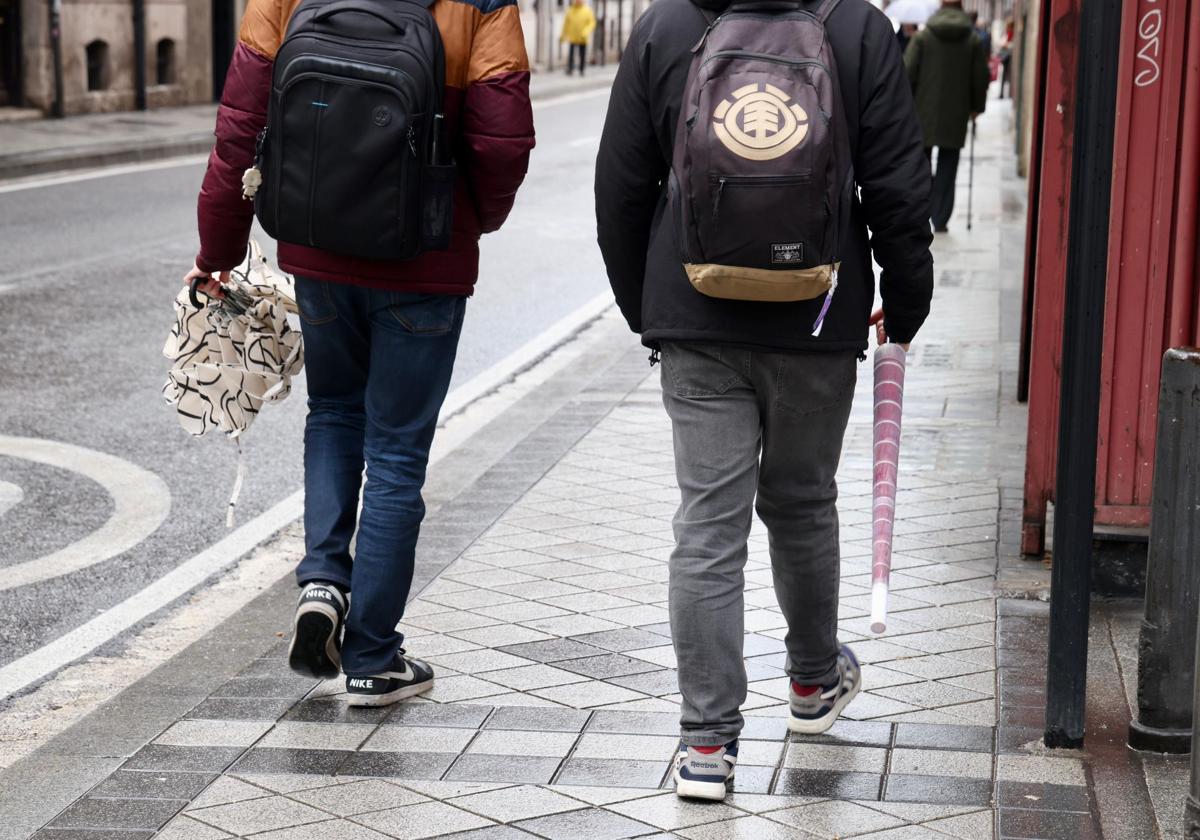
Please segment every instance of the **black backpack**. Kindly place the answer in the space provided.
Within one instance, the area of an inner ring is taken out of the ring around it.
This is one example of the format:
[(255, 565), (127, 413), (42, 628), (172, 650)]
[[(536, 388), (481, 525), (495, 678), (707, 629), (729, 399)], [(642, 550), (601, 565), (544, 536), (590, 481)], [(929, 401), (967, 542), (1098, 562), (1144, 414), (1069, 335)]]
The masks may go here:
[(685, 267), (692, 286), (706, 295), (726, 299), (787, 302), (827, 297), (813, 330), (817, 334), (836, 285), (841, 233), (846, 229), (854, 185), (848, 130), (844, 117), (835, 59), (823, 24), (839, 0), (824, 0), (814, 13), (797, 2), (736, 2), (714, 19), (696, 47), (685, 89), (668, 187)]
[(413, 258), (423, 251), (447, 249), (450, 240), (455, 169), (445, 135), (442, 108), (445, 79), (445, 60), (440, 32), (428, 8), (434, 0), (302, 0), (294, 13), (275, 59), (267, 126), (259, 137), (256, 161), (263, 183), (254, 195), (256, 214), (266, 233), (279, 240), (364, 258), (400, 260)]

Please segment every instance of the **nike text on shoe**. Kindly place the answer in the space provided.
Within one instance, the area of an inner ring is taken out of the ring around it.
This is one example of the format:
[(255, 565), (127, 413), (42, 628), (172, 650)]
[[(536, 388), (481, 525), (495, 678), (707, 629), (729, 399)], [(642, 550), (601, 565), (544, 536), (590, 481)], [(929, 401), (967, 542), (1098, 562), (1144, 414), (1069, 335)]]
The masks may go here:
[(346, 598), (335, 586), (318, 582), (311, 582), (303, 588), (295, 615), (293, 631), (288, 657), (289, 665), (292, 670), (303, 675), (326, 679), (334, 678), (339, 675), (341, 662), (340, 651), (342, 626), (346, 612)]
[(739, 743), (735, 740), (723, 746), (703, 747), (690, 747), (681, 743), (677, 754), (674, 769), (677, 797), (720, 801), (725, 798), (729, 784), (733, 779)]
[(433, 686), (434, 677), (432, 668), (428, 664), (406, 657), (403, 648), (397, 654), (391, 670), (370, 676), (347, 676), (348, 705), (364, 707), (386, 706), (427, 691)]
[(859, 663), (849, 647), (843, 645), (840, 650), (837, 664), (838, 680), (829, 686), (801, 686), (792, 680), (789, 695), (790, 702), (789, 731), (800, 734), (820, 734), (830, 729), (847, 705), (851, 702), (860, 690), (862, 680)]

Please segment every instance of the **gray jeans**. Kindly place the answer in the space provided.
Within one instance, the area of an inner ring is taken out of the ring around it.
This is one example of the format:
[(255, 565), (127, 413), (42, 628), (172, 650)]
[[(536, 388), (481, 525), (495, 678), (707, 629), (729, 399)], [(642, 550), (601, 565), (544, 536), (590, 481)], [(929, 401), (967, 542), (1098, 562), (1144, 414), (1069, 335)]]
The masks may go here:
[(682, 500), (674, 521), (676, 547), (670, 559), (670, 615), (682, 702), (681, 726), (684, 743), (696, 746), (724, 744), (737, 737), (744, 723), (739, 708), (748, 694), (743, 656), (744, 612), (744, 570), (754, 509), (767, 527), (776, 595), (787, 624), (787, 673), (802, 684), (826, 684), (836, 679), (838, 601), (840, 569), (835, 477), (850, 412), (857, 373), (855, 352), (763, 354), (718, 345), (665, 343), (662, 348), (662, 381), (665, 407), (672, 421), (677, 478)]

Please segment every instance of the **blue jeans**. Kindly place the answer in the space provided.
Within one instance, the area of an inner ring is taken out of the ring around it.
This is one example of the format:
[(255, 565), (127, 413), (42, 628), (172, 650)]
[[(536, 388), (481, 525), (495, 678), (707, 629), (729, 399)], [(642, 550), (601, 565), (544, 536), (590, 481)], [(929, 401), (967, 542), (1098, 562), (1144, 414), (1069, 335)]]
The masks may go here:
[[(465, 297), (401, 293), (296, 277), (296, 293), (304, 339), (309, 400), (305, 436), (305, 556), (297, 571), (297, 582), (327, 581), (352, 592), (341, 657), (346, 675), (366, 676), (387, 670), (403, 640), (396, 627), (402, 617), (413, 578), (417, 538), (425, 510), (421, 492), (437, 420), (449, 386), (465, 311)], [(350, 551), (357, 521), (357, 538), (353, 558)], [(358, 518), (359, 491), (363, 510)]]

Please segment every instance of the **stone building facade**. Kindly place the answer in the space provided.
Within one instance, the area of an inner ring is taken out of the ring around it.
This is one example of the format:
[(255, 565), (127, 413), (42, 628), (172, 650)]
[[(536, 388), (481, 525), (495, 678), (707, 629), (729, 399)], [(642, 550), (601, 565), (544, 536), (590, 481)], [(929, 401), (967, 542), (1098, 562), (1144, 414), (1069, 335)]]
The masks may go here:
[[(63, 107), (65, 114), (127, 110), (135, 108), (134, 0), (0, 0), (0, 105), (34, 108), (50, 114), (55, 100), (56, 74), (51, 35), (51, 3), (60, 3)], [(244, 0), (145, 0), (147, 104), (151, 108), (213, 101), (231, 53)]]

